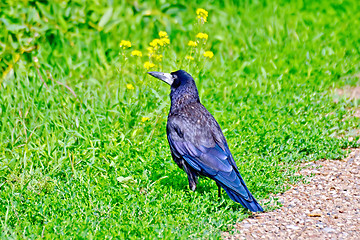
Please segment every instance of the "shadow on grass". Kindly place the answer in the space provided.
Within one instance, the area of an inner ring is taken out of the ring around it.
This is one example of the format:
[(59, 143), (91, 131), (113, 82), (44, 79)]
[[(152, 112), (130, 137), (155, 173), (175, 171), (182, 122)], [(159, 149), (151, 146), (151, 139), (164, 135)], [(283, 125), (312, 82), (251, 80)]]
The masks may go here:
[[(226, 208), (233, 211), (240, 211), (244, 214), (249, 213), (248, 210), (241, 206), (242, 205), (231, 200), (223, 189), (221, 191), (221, 198), (218, 197), (218, 187), (214, 181), (206, 177), (200, 177), (195, 192), (191, 191), (189, 188), (188, 181), (186, 173), (179, 169), (175, 169), (178, 171), (171, 171), (167, 178), (162, 179), (159, 183), (161, 185), (165, 188), (171, 188), (176, 191), (181, 192), (185, 195), (189, 202), (198, 202), (198, 198), (200, 197), (208, 200), (207, 203), (212, 204), (222, 209)], [(152, 174), (151, 180), (155, 181), (162, 177), (164, 177), (159, 174)]]

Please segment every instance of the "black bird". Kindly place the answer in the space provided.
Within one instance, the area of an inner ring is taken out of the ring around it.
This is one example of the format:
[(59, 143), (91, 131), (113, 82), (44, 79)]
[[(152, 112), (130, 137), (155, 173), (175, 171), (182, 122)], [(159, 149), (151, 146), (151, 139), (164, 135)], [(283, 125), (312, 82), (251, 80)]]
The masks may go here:
[(202, 175), (214, 179), (218, 187), (218, 192), (220, 197), (221, 190), (220, 186), (223, 188), (232, 200), (241, 204), (246, 208), (254, 212), (259, 212), (264, 211), (247, 188), (239, 172), (228, 146), (225, 138), (219, 125), (215, 119), (200, 102), (197, 88), (194, 80), (190, 74), (183, 70), (179, 70), (171, 73), (151, 72), (147, 73), (165, 82), (171, 86), (171, 106), (167, 123), (167, 136), (171, 151), (172, 157), (176, 164), (187, 173), (190, 189), (195, 192), (198, 176)]

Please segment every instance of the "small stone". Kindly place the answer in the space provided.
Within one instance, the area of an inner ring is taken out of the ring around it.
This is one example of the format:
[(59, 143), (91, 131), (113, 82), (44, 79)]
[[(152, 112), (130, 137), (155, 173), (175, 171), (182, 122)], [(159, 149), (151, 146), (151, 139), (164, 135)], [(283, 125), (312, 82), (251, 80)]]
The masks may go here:
[(322, 215), (320, 210), (318, 209), (317, 209), (313, 211), (308, 214), (308, 216), (313, 217), (321, 217), (321, 215)]
[(251, 224), (250, 223), (246, 223), (241, 226), (244, 228), (250, 228), (251, 226)]
[(295, 225), (286, 225), (286, 228), (296, 230), (300, 229), (301, 228)]
[(324, 228), (325, 224), (321, 222), (317, 222), (315, 226), (319, 228)]
[(321, 229), (327, 233), (335, 232), (335, 230), (334, 229), (329, 227), (324, 227), (326, 228)]

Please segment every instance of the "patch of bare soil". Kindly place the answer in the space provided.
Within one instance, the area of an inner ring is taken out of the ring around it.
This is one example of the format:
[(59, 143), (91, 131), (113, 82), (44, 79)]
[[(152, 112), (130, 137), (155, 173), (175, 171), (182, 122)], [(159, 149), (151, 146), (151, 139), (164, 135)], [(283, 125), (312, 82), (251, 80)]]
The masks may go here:
[(301, 175), (314, 175), (309, 178), (309, 183), (295, 186), (285, 193), (277, 195), (283, 206), (279, 209), (272, 212), (260, 213), (251, 218), (246, 219), (236, 225), (237, 232), (231, 235), (230, 233), (226, 232), (222, 235), (224, 239), (360, 239), (360, 149), (353, 149), (350, 155), (345, 160), (323, 160), (311, 163), (307, 163), (307, 167), (299, 172)]
[(354, 99), (360, 99), (360, 86), (354, 87), (347, 86), (343, 89), (336, 89), (335, 91), (339, 96), (343, 96), (351, 100)]
[(342, 89), (335, 89), (335, 93), (340, 96), (347, 98), (351, 100), (356, 99), (360, 99), (360, 86), (353, 87), (349, 86), (346, 86)]

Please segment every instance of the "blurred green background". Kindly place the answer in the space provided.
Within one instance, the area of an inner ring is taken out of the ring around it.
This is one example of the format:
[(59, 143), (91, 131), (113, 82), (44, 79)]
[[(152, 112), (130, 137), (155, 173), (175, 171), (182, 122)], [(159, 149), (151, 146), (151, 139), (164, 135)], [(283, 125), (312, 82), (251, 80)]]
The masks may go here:
[[(153, 239), (158, 238), (220, 238), (221, 231), (231, 231), (233, 224), (249, 215), (247, 211), (224, 195), (219, 200), (214, 182), (201, 178), (196, 193), (188, 190), (186, 174), (173, 163), (166, 138), (165, 127), (169, 104), (169, 86), (146, 75), (145, 61), (154, 61), (154, 69), (168, 72), (182, 68), (192, 74), (198, 86), (202, 102), (218, 121), (223, 130), (240, 171), (252, 193), (259, 199), (267, 210), (277, 208), (277, 201), (268, 201), (271, 195), (286, 190), (288, 185), (301, 179), (294, 176), (300, 163), (326, 158), (339, 159), (346, 154), (346, 148), (358, 146), (354, 130), (359, 129), (359, 119), (352, 114), (360, 102), (334, 95), (334, 90), (348, 85), (353, 86), (359, 83), (360, 33), (357, 29), (360, 19), (360, 4), (356, 1), (167, 1), (4, 1), (0, 1), (0, 208), (1, 238), (85, 238)], [(167, 31), (170, 44), (161, 48), (162, 62), (147, 57), (149, 43), (158, 36), (159, 31)], [(193, 49), (187, 45), (200, 32), (207, 33), (210, 38)], [(205, 8), (209, 14), (206, 24), (199, 24), (196, 13), (197, 8)], [(125, 49), (119, 46), (121, 40), (131, 41), (131, 48)], [(214, 58), (204, 58), (203, 53), (206, 49), (214, 52)], [(133, 50), (142, 51), (142, 57), (131, 56)], [(185, 59), (191, 53), (195, 60)]]

